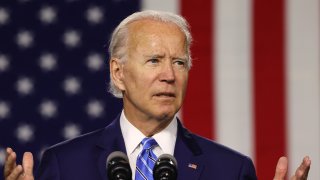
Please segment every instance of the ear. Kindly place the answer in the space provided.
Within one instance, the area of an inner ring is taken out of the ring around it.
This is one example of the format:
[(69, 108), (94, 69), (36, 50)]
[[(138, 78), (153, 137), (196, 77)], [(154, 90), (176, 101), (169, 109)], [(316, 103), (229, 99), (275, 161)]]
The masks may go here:
[(110, 67), (110, 71), (111, 77), (116, 87), (122, 91), (126, 90), (123, 82), (123, 76), (124, 78), (123, 71), (123, 63), (120, 62), (120, 59), (116, 58), (111, 58), (110, 61), (109, 65)]

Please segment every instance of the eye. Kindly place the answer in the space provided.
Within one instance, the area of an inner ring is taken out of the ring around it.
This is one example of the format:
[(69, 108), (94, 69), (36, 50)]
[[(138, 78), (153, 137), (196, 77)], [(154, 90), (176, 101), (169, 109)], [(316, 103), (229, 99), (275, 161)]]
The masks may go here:
[(185, 67), (186, 65), (186, 61), (184, 60), (178, 59), (173, 62), (173, 63), (178, 66)]
[(156, 64), (160, 61), (158, 59), (154, 58), (150, 59), (146, 62), (153, 64)]

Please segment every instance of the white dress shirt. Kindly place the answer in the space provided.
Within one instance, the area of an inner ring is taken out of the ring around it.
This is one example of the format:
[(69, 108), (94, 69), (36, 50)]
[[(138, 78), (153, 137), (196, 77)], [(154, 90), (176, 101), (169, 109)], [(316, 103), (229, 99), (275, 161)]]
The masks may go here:
[[(120, 126), (122, 134), (124, 139), (126, 150), (127, 155), (129, 159), (130, 166), (132, 171), (132, 179), (136, 178), (135, 177), (136, 163), (137, 157), (142, 150), (142, 145), (140, 144), (141, 142), (146, 136), (134, 126), (129, 122), (124, 113), (124, 111), (122, 111), (120, 118)], [(155, 147), (153, 151), (157, 157), (158, 157), (163, 154), (168, 154), (173, 155), (174, 151), (177, 134), (177, 119), (175, 116), (174, 118), (167, 127), (160, 132), (152, 136), (155, 139), (159, 146)]]

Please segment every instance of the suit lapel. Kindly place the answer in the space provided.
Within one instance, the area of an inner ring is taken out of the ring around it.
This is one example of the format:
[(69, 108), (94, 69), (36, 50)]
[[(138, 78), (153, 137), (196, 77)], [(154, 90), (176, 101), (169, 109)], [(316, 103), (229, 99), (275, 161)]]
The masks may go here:
[(114, 120), (114, 121), (103, 130), (100, 137), (97, 142), (97, 152), (96, 156), (97, 160), (97, 167), (99, 170), (101, 177), (101, 179), (105, 180), (109, 178), (107, 178), (107, 174), (106, 161), (109, 154), (115, 151), (120, 151), (126, 154), (126, 150), (122, 134), (121, 132), (119, 119), (120, 115)]
[[(175, 148), (174, 155), (178, 163), (178, 180), (193, 179), (195, 180), (199, 178), (204, 167), (203, 161), (201, 159), (202, 155), (202, 151), (194, 138), (192, 137), (190, 132), (183, 127), (178, 119), (178, 130), (176, 143)], [(101, 179), (106, 180), (108, 179), (107, 174), (106, 164), (106, 160), (109, 154), (115, 151), (120, 151), (126, 154), (126, 150), (124, 140), (121, 132), (119, 119), (120, 114), (116, 119), (101, 132), (101, 135), (96, 144), (96, 152), (95, 156), (97, 160), (97, 167), (101, 176)]]
[(191, 135), (182, 125), (178, 119), (178, 131), (174, 155), (177, 160), (178, 164), (178, 179), (180, 180), (191, 179), (195, 180), (199, 178), (204, 167), (203, 161), (201, 161), (202, 154), (202, 150), (201, 149), (194, 138)]

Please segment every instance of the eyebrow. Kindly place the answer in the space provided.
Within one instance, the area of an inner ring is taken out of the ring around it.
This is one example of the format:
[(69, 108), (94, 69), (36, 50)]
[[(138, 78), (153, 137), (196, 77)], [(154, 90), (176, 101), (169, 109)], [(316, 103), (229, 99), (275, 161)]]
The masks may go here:
[(173, 59), (178, 59), (186, 61), (188, 61), (188, 57), (186, 55), (182, 57), (173, 57)]
[(144, 55), (144, 57), (149, 58), (164, 58), (165, 56), (164, 55), (156, 54), (154, 55)]
[[(166, 56), (164, 55), (156, 54), (154, 55), (144, 55), (144, 57), (149, 58), (163, 58)], [(187, 61), (187, 59), (188, 59), (186, 55), (182, 56), (184, 57), (180, 57), (174, 56), (170, 58), (174, 59), (179, 59)]]

